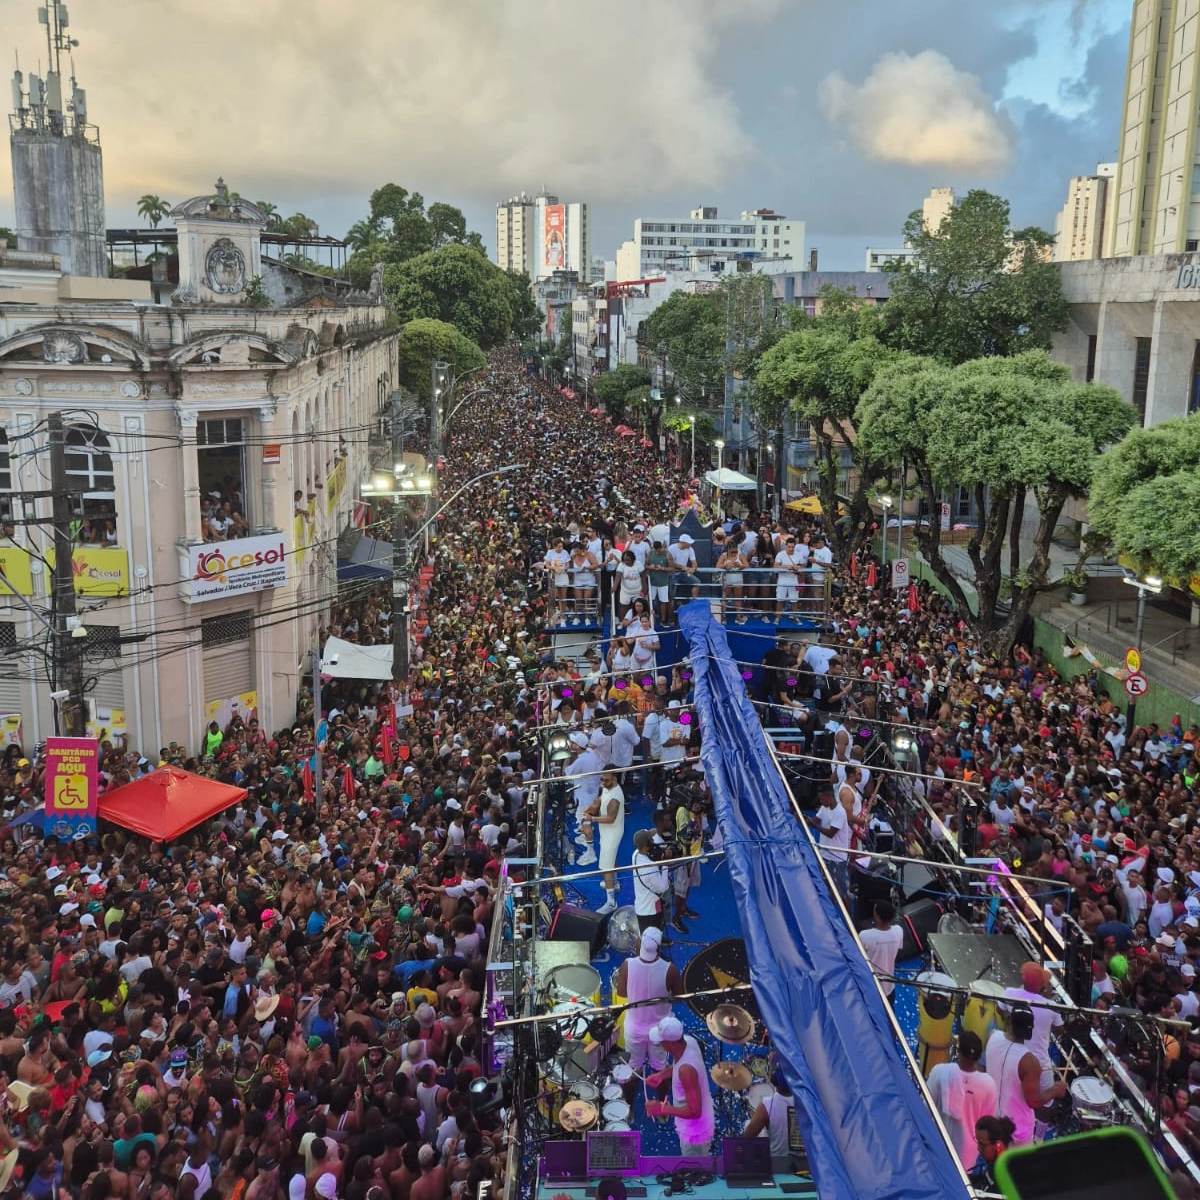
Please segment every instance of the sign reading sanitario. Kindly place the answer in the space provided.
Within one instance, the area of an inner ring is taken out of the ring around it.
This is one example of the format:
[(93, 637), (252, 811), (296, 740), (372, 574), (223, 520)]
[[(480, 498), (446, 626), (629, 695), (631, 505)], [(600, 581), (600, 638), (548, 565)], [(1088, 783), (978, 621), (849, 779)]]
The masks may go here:
[(284, 586), (287, 581), (287, 565), (285, 544), (281, 535), (271, 535), (238, 539), (217, 544), (208, 544), (190, 547), (190, 575), (192, 600), (206, 600)]

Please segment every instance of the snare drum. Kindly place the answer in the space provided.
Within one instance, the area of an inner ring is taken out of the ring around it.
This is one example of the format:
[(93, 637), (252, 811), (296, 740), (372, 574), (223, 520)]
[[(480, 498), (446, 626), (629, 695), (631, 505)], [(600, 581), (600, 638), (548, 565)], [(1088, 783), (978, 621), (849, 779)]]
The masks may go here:
[(757, 1110), (758, 1106), (773, 1094), (774, 1089), (770, 1082), (760, 1081), (751, 1084), (747, 1092), (747, 1098), (751, 1115)]
[(630, 1082), (634, 1077), (634, 1069), (627, 1063), (620, 1063), (612, 1067), (611, 1074), (611, 1078), (614, 1084), (619, 1085), (623, 1085)]
[(631, 1127), (628, 1121), (614, 1121), (606, 1124), (605, 1127), (606, 1132), (629, 1132)]
[(565, 1042), (581, 1042), (586, 1038), (588, 1030), (586, 1017), (578, 1015), (589, 1006), (574, 1002), (564, 1002), (555, 1005), (551, 1011), (557, 1018), (555, 1025)]
[(601, 1112), (604, 1128), (611, 1131), (615, 1125), (623, 1125), (627, 1130), (632, 1107), (623, 1100), (613, 1100), (604, 1104)]
[(970, 984), (970, 993), (962, 1013), (961, 1030), (976, 1033), (985, 1048), (991, 1034), (998, 1026), (998, 1005), (1004, 1001), (1004, 988), (996, 982), (987, 980), (978, 980)]
[(545, 981), (545, 990), (553, 1003), (573, 1002), (587, 1006), (599, 1006), (601, 993), (601, 979), (599, 973), (588, 964), (561, 964), (548, 972)]
[(1104, 1080), (1089, 1076), (1080, 1076), (1071, 1083), (1070, 1090), (1074, 1112), (1081, 1130), (1103, 1128), (1112, 1125), (1115, 1119), (1115, 1094), (1111, 1086)]
[(604, 1086), (602, 1092), (602, 1098), (605, 1103), (616, 1101), (624, 1100), (624, 1092), (620, 1083), (615, 1082), (611, 1082)]

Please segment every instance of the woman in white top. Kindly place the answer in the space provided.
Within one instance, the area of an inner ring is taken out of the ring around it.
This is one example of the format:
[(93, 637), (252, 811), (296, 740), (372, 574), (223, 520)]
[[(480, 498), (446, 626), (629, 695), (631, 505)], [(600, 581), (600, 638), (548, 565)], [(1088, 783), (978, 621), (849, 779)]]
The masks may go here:
[(634, 670), (633, 643), (629, 638), (622, 636), (614, 638), (609, 650), (608, 658), (610, 670), (614, 675), (626, 673)]
[(577, 620), (582, 614), (590, 614), (594, 609), (597, 582), (595, 572), (599, 565), (595, 557), (586, 546), (576, 542), (572, 549), (571, 558), (576, 616)]
[(631, 606), (634, 600), (642, 594), (642, 571), (633, 552), (627, 549), (622, 554), (620, 565), (616, 568), (616, 577), (619, 584), (618, 602), (622, 609)]
[(602, 792), (592, 808), (593, 822), (598, 826), (600, 843), (598, 867), (603, 873), (603, 883), (606, 893), (606, 902), (598, 911), (602, 914), (612, 913), (617, 907), (617, 882), (614, 870), (617, 856), (624, 830), (624, 795), (613, 764), (606, 764), (600, 779)]
[(570, 565), (570, 556), (564, 548), (562, 536), (555, 536), (551, 549), (547, 551), (543, 561), (550, 578), (550, 611), (561, 619), (560, 604), (565, 602), (570, 581), (569, 569)]
[(649, 613), (645, 613), (640, 617), (639, 624), (631, 631), (635, 636), (633, 655), (635, 668), (644, 670), (653, 668), (655, 656), (660, 647), (660, 640), (652, 624)]
[(627, 635), (633, 637), (637, 636), (640, 619), (643, 615), (650, 613), (648, 602), (641, 596), (634, 599), (632, 606), (625, 613), (622, 619), (622, 623)]

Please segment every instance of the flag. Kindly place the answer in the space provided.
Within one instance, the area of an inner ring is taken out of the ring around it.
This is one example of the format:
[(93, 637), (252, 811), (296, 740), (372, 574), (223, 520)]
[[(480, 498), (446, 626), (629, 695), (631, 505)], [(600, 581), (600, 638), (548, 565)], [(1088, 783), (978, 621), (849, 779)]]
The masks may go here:
[(302, 775), (303, 793), (305, 801), (311, 803), (314, 798), (314, 779), (312, 767), (310, 761), (305, 760), (302, 769)]
[(877, 585), (877, 572), (875, 563), (872, 561), (869, 566), (867, 575), (866, 584), (867, 588), (874, 589)]
[(356, 791), (356, 783), (351, 766), (348, 763), (343, 769), (342, 787), (345, 795), (350, 798), (354, 798)]
[(910, 582), (908, 591), (907, 606), (910, 612), (916, 614), (920, 608), (918, 589), (915, 582)]
[(385, 724), (382, 729), (381, 734), (381, 752), (382, 760), (385, 766), (391, 766), (395, 756), (392, 739), (392, 730), (390, 725)]
[(853, 581), (857, 579), (857, 554), (852, 554), (850, 559), (849, 568), (850, 576)]

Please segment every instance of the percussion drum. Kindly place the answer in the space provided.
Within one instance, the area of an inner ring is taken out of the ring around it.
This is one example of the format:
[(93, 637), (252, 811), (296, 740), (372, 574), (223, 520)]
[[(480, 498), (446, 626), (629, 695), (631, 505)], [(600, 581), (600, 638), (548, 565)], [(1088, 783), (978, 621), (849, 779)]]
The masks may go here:
[(621, 1084), (616, 1082), (611, 1082), (605, 1086), (602, 1091), (602, 1098), (605, 1103), (612, 1101), (624, 1100), (624, 1093)]
[(747, 1097), (751, 1115), (755, 1112), (760, 1104), (773, 1094), (774, 1089), (770, 1083), (765, 1081), (760, 1081), (752, 1084), (748, 1090)]
[(1070, 1090), (1074, 1111), (1081, 1130), (1088, 1130), (1109, 1127), (1115, 1122), (1116, 1114), (1115, 1094), (1111, 1086), (1104, 1080), (1090, 1076), (1080, 1076), (1071, 1083)]
[[(611, 1003), (615, 1006), (625, 1005), (627, 998), (619, 994), (616, 981), (619, 969), (610, 976), (610, 987)], [(624, 1031), (625, 1013), (622, 1009), (616, 1020), (616, 1044), (620, 1049), (625, 1049)]]
[(563, 1104), (570, 1099), (573, 1089), (573, 1085), (579, 1081), (582, 1075), (582, 1070), (569, 1061), (550, 1063), (543, 1067), (540, 1075), (537, 1108), (539, 1113), (548, 1121), (558, 1125)]
[(976, 1033), (985, 1048), (989, 1037), (999, 1026), (999, 1005), (1004, 1001), (1004, 989), (999, 983), (987, 980), (977, 980), (970, 985), (970, 994), (965, 1003), (961, 1021), (961, 1030)]
[(588, 1080), (578, 1080), (570, 1086), (570, 1092), (573, 1099), (587, 1102), (596, 1106), (600, 1100), (600, 1087)]
[(627, 1063), (621, 1063), (612, 1067), (611, 1074), (612, 1081), (618, 1085), (623, 1085), (631, 1081), (634, 1076), (634, 1069)]
[(949, 1061), (954, 1019), (953, 989), (955, 985), (952, 976), (937, 972), (924, 972), (915, 977), (918, 993), (918, 1040), (919, 1062), (923, 1074), (927, 1079), (934, 1065)]
[(615, 1121), (606, 1124), (605, 1128), (606, 1132), (629, 1132), (631, 1127), (628, 1121)]
[(552, 1003), (557, 1004), (566, 1002), (594, 1006), (600, 1005), (601, 989), (601, 978), (598, 972), (588, 964), (561, 964), (547, 973), (544, 988)]
[(613, 1100), (604, 1104), (601, 1114), (605, 1129), (610, 1130), (614, 1128), (614, 1124), (623, 1124), (627, 1129), (632, 1107), (623, 1100)]
[(579, 1015), (589, 1006), (575, 1002), (562, 1002), (555, 1005), (551, 1011), (558, 1019), (555, 1024), (565, 1042), (582, 1042), (587, 1036), (587, 1019)]

